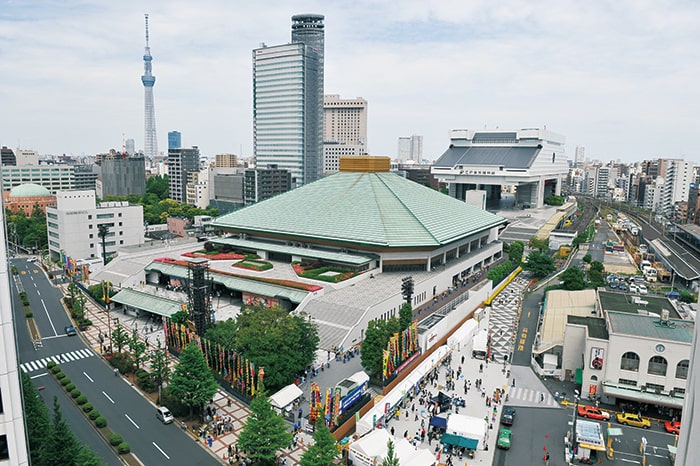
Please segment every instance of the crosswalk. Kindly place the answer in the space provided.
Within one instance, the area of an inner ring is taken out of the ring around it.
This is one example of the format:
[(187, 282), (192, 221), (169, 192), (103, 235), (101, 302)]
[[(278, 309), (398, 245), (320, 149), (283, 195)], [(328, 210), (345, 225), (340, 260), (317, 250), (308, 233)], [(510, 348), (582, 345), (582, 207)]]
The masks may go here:
[(559, 407), (559, 404), (555, 401), (553, 396), (547, 391), (543, 391), (526, 388), (514, 387), (510, 387), (508, 390), (508, 405), (523, 406)]
[(29, 373), (45, 369), (49, 361), (53, 361), (57, 364), (63, 364), (94, 356), (96, 354), (87, 349), (81, 349), (64, 353), (20, 364), (20, 369), (26, 373)]

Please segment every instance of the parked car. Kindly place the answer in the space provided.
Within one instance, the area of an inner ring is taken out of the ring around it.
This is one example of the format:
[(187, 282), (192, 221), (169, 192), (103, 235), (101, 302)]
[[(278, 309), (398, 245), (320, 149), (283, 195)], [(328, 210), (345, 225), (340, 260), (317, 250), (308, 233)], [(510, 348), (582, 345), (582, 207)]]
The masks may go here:
[(72, 325), (66, 325), (64, 329), (66, 335), (69, 336), (76, 336), (77, 334), (76, 328)]
[(673, 434), (678, 435), (680, 431), (681, 425), (681, 423), (677, 421), (667, 421), (663, 424), (667, 432)]
[(680, 294), (678, 291), (669, 291), (671, 292), (667, 292), (664, 296), (670, 299), (679, 299), (681, 295)]
[(510, 407), (504, 407), (501, 420), (501, 424), (506, 425), (512, 425), (516, 414), (516, 410), (514, 408)]
[(591, 406), (579, 405), (578, 412), (579, 416), (599, 420), (604, 420), (606, 421), (610, 419), (610, 414), (595, 407)]
[(644, 295), (648, 294), (648, 290), (646, 286), (642, 284), (640, 284), (639, 286), (638, 284), (638, 289), (639, 293)]
[(511, 438), (512, 434), (511, 430), (505, 428), (501, 428), (499, 432), (497, 443), (498, 448), (507, 450), (510, 449), (511, 443)]
[(651, 425), (650, 419), (644, 418), (640, 415), (632, 413), (617, 413), (617, 422), (621, 424), (637, 427), (641, 427), (645, 429), (649, 429)]
[(156, 415), (157, 419), (166, 424), (172, 423), (174, 421), (174, 417), (173, 416), (167, 407), (163, 406), (156, 408)]
[(629, 286), (629, 292), (632, 293), (638, 293), (639, 291), (638, 287), (635, 283), (631, 283)]

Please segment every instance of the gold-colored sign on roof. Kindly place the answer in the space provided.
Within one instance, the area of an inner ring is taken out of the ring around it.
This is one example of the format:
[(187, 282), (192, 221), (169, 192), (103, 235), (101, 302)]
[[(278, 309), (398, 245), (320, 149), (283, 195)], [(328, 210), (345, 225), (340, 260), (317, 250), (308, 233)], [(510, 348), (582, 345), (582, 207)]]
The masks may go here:
[(390, 172), (390, 163), (391, 161), (389, 157), (361, 156), (350, 156), (346, 157), (340, 157), (339, 162), (341, 172)]

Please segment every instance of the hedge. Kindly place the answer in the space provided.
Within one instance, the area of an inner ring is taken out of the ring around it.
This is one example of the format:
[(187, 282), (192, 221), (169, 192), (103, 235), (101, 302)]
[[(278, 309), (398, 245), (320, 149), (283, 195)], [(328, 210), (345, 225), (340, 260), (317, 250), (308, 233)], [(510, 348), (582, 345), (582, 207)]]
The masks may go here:
[(109, 436), (109, 441), (111, 445), (116, 447), (122, 443), (123, 443), (123, 439), (121, 435), (117, 433), (114, 433)]
[(117, 449), (120, 454), (125, 454), (130, 453), (130, 447), (129, 443), (123, 442), (118, 445)]

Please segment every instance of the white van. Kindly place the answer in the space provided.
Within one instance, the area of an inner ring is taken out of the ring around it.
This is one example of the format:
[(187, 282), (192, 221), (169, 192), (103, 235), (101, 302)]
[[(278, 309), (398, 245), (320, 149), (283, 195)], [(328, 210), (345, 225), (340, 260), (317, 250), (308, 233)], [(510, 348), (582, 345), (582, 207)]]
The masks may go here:
[(156, 414), (157, 419), (166, 424), (172, 423), (174, 421), (174, 417), (173, 416), (167, 407), (163, 406), (159, 407), (157, 407)]

